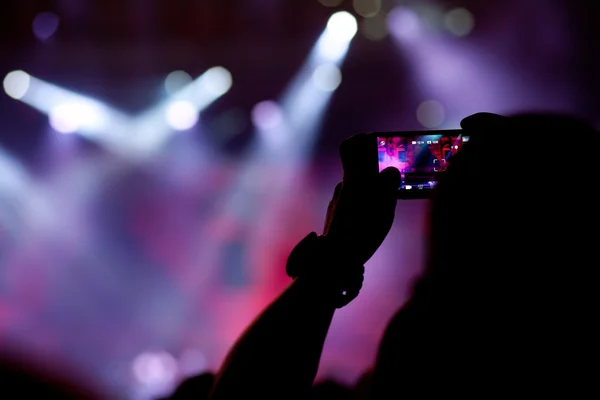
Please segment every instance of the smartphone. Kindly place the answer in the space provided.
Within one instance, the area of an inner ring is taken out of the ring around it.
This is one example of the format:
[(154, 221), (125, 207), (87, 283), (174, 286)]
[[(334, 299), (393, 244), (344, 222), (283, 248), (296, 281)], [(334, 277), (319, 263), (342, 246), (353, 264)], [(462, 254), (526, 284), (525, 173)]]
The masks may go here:
[(465, 143), (469, 141), (469, 137), (462, 134), (462, 130), (439, 130), (433, 131), (396, 132), (376, 133), (378, 144), (378, 150), (379, 170), (381, 171), (391, 166), (395, 167), (401, 172), (401, 181), (398, 193), (398, 199), (425, 199), (430, 198), (441, 176), (448, 166), (452, 156), (459, 152)]

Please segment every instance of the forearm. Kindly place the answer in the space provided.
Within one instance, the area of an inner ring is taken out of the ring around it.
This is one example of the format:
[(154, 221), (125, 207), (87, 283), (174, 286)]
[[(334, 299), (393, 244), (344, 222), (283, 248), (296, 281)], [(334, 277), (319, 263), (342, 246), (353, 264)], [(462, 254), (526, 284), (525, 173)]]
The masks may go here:
[(335, 309), (322, 290), (310, 281), (297, 278), (252, 324), (242, 335), (229, 353), (218, 375), (211, 399), (228, 399), (240, 396), (262, 398), (299, 398), (304, 396), (310, 388), (316, 375), (323, 346)]

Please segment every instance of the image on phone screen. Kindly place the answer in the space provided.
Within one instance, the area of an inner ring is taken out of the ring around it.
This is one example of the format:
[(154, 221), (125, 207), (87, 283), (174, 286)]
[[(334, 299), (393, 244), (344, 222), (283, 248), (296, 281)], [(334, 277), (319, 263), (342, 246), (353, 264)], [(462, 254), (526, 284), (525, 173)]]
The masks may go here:
[(378, 134), (378, 148), (379, 170), (381, 171), (391, 166), (397, 168), (401, 174), (401, 180), (399, 191), (399, 198), (428, 198), (432, 191), (437, 185), (439, 177), (448, 167), (451, 157), (460, 151), (463, 145), (470, 140), (468, 136), (463, 136), (460, 130), (449, 130), (447, 131), (412, 132), (405, 132)]

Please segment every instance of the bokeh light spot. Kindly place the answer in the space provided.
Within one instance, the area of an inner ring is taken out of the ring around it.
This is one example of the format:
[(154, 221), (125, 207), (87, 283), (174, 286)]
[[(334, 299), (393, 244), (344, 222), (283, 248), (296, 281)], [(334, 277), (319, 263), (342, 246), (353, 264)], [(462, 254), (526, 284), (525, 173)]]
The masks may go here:
[(187, 72), (179, 70), (180, 71), (175, 71), (170, 73), (165, 80), (165, 90), (167, 94), (172, 95), (184, 88), (193, 82), (193, 79)]
[(445, 120), (445, 109), (443, 105), (439, 102), (435, 100), (429, 100), (421, 103), (417, 110), (417, 118), (421, 125), (427, 128), (436, 128), (443, 124)]
[(362, 24), (362, 32), (365, 37), (373, 41), (378, 41), (384, 39), (388, 34), (388, 30), (386, 16), (379, 14), (372, 18), (365, 19)]
[(226, 93), (232, 86), (233, 81), (231, 73), (225, 68), (220, 66), (218, 67), (214, 67), (206, 71), (203, 75), (201, 81), (202, 86), (204, 90), (211, 94), (215, 96), (220, 96)]
[(185, 101), (176, 101), (167, 108), (167, 121), (174, 130), (183, 131), (193, 128), (197, 123), (199, 119), (198, 111), (192, 103)]
[(283, 112), (280, 106), (274, 101), (267, 100), (259, 103), (252, 109), (252, 120), (254, 125), (259, 129), (267, 130), (276, 128), (282, 125), (283, 121)]
[(400, 39), (412, 39), (418, 37), (421, 32), (421, 21), (417, 13), (410, 9), (402, 7), (398, 7), (389, 12), (387, 19), (389, 32), (397, 38)]
[(58, 16), (51, 12), (42, 12), (35, 17), (33, 23), (33, 33), (39, 40), (44, 41), (49, 39), (55, 34), (58, 29), (60, 20)]
[(95, 105), (84, 102), (75, 102), (71, 103), (60, 103), (49, 111), (49, 122), (51, 127), (57, 132), (65, 134), (71, 134), (83, 128), (98, 127), (102, 126), (105, 122), (100, 109)]
[(456, 36), (461, 37), (468, 35), (473, 29), (475, 24), (473, 15), (467, 9), (463, 8), (457, 8), (450, 11), (445, 15), (444, 20), (445, 25), (448, 30), (449, 31)]
[(4, 89), (7, 95), (13, 98), (18, 100), (23, 98), (27, 93), (29, 89), (30, 85), (31, 79), (30, 75), (23, 71), (19, 70), (8, 73), (5, 78), (3, 84)]
[(358, 28), (356, 18), (351, 14), (345, 11), (341, 11), (332, 15), (329, 20), (327, 25), (327, 29), (328, 33), (334, 37), (342, 42), (350, 42), (357, 32)]
[(139, 383), (150, 386), (156, 386), (165, 385), (175, 380), (178, 370), (178, 364), (176, 359), (171, 355), (165, 352), (160, 352), (158, 353), (145, 353), (141, 354), (134, 359), (132, 363), (132, 369), (134, 377)]
[(318, 67), (315, 70), (312, 77), (313, 82), (318, 89), (328, 92), (332, 92), (336, 90), (341, 83), (342, 79), (341, 71), (336, 65), (332, 64), (323, 64)]
[(353, 7), (357, 14), (363, 17), (367, 18), (371, 18), (377, 15), (381, 10), (381, 0), (353, 0)]

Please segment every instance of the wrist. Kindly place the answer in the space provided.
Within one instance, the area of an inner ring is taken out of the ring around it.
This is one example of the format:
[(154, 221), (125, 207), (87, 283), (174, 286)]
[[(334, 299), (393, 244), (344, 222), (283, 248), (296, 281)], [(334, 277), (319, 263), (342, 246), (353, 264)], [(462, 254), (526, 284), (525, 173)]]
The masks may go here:
[(300, 283), (313, 291), (315, 295), (332, 301), (338, 309), (345, 306), (357, 296), (362, 286), (363, 281), (364, 267), (354, 265), (351, 260), (345, 260), (343, 249), (331, 238), (317, 235), (313, 232), (305, 237), (294, 249), (290, 255), (286, 267), (287, 275), (295, 279), (300, 279)]

